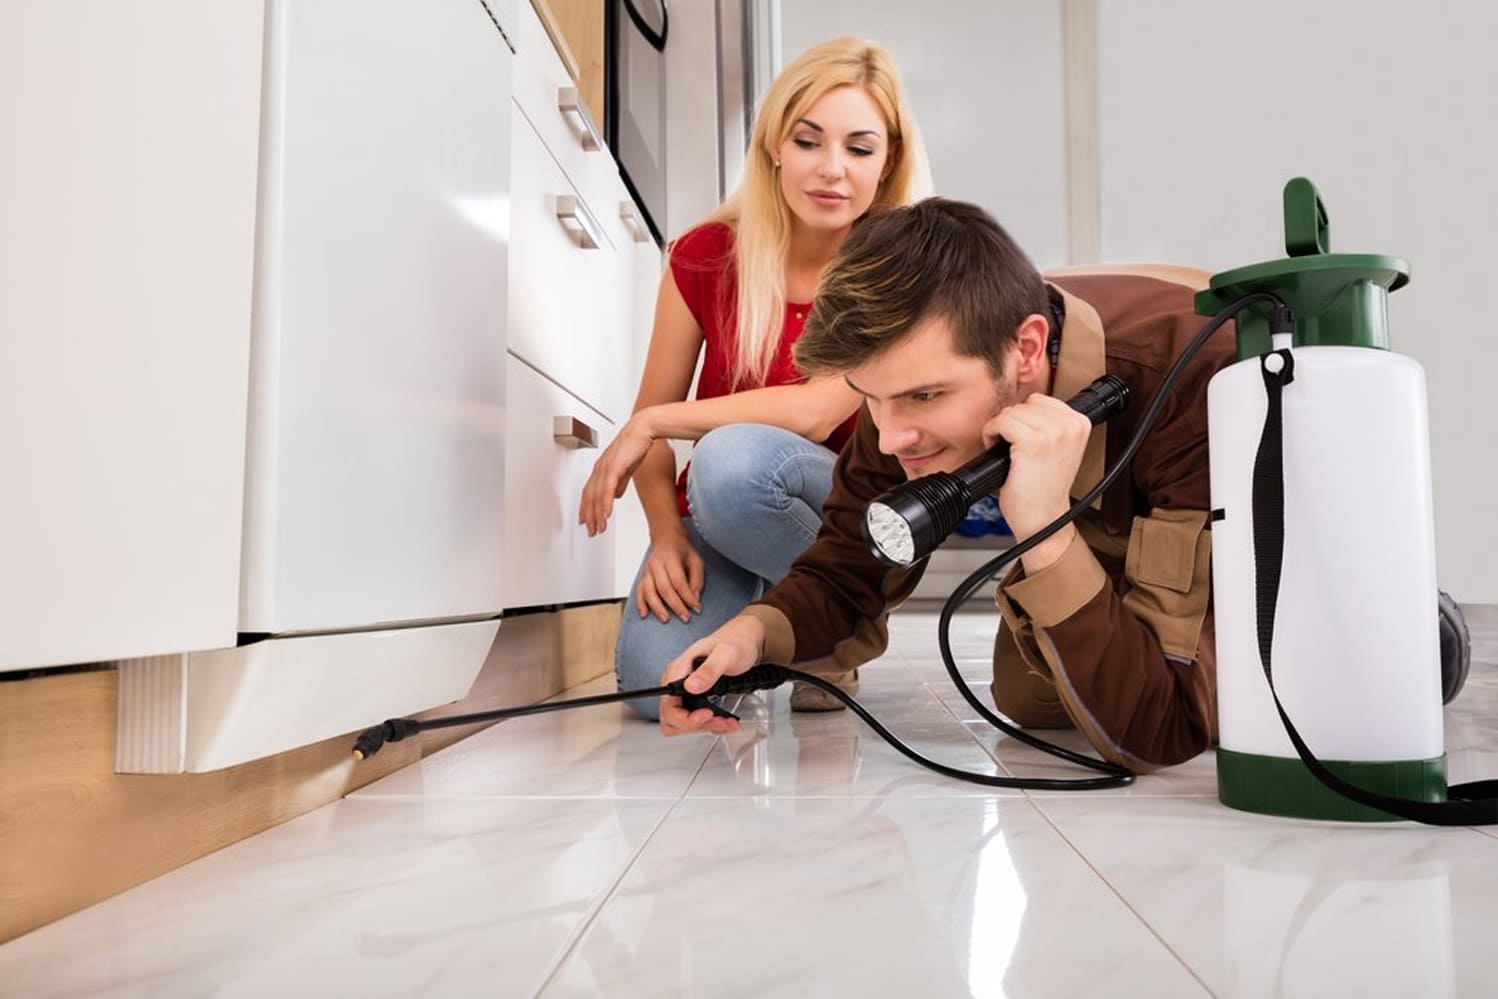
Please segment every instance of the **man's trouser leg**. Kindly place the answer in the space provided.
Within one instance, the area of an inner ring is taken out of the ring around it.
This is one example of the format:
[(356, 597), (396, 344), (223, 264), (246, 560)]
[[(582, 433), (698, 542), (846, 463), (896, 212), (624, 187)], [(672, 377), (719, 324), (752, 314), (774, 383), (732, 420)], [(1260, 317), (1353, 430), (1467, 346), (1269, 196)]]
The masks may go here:
[(1044, 663), (1034, 666), (1027, 662), (1014, 640), (1007, 623), (1001, 620), (995, 639), (991, 691), (999, 712), (1023, 728), (1030, 729), (1072, 728), (1073, 724), (1060, 702), (1051, 673)]

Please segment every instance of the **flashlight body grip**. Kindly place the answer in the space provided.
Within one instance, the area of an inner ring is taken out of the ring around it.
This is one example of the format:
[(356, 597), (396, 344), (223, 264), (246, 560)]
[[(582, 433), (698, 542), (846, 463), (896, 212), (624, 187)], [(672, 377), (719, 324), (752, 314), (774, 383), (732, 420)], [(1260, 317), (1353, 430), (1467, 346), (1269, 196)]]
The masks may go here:
[[(938, 472), (908, 481), (871, 500), (865, 511), (863, 530), (875, 556), (889, 564), (906, 567), (928, 556), (951, 533), (977, 497), (994, 492), (1006, 481), (1010, 467), (1010, 443), (1002, 441), (952, 473)], [(1129, 394), (1126, 384), (1115, 376), (1104, 375), (1068, 401), (1070, 406), (1088, 417), (1095, 426), (1127, 406)]]

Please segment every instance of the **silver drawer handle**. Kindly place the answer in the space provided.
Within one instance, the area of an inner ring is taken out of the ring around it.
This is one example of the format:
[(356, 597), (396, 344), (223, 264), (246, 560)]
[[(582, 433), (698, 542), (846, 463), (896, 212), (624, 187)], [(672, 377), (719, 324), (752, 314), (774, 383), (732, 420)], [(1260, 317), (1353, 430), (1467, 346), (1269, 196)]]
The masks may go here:
[(600, 226), (581, 200), (573, 195), (559, 195), (556, 200), (556, 215), (559, 221), (575, 243), (585, 249), (597, 249), (602, 239)]
[(553, 439), (565, 447), (576, 449), (597, 447), (597, 435), (595, 430), (578, 418), (569, 416), (554, 416), (553, 421)]
[(598, 130), (581, 98), (578, 87), (563, 87), (558, 89), (558, 107), (563, 114), (572, 116), (576, 123), (576, 135), (583, 149), (590, 152), (602, 149), (602, 141)]
[(634, 242), (643, 243), (651, 240), (651, 235), (635, 205), (632, 201), (621, 201), (619, 206), (620, 218), (629, 232)]

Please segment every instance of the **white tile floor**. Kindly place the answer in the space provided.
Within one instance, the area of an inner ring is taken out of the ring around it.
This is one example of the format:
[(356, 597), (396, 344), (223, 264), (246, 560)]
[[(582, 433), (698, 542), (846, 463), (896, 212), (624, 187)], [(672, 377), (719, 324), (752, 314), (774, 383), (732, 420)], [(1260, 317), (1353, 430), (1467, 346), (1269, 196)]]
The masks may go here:
[[(9, 996), (940, 996), (1488, 996), (1498, 993), (1498, 831), (1302, 822), (1236, 813), (1216, 803), (1211, 754), (1113, 793), (992, 793), (918, 770), (847, 715), (790, 715), (784, 689), (747, 708), (754, 723), (730, 740), (665, 740), (614, 706), (518, 720), (495, 727), (334, 804), (0, 947), (0, 995)], [(861, 701), (925, 752), (960, 766), (1059, 776), (1077, 775), (988, 730), (948, 686), (935, 649), (933, 614), (897, 615), (891, 654), (865, 670)], [(1486, 628), (1468, 689), (1446, 715), (1452, 780), (1498, 775), (1498, 629)], [(954, 646), (968, 676), (986, 674), (993, 618), (961, 615)]]

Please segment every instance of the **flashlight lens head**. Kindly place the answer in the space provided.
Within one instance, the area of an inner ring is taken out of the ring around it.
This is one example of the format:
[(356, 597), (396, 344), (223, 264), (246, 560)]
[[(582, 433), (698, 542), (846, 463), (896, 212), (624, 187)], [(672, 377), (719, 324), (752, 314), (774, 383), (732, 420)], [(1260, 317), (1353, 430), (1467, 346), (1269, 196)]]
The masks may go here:
[(916, 559), (913, 531), (909, 522), (892, 507), (876, 500), (867, 505), (865, 519), (865, 529), (877, 555), (889, 562), (901, 566), (910, 566)]

